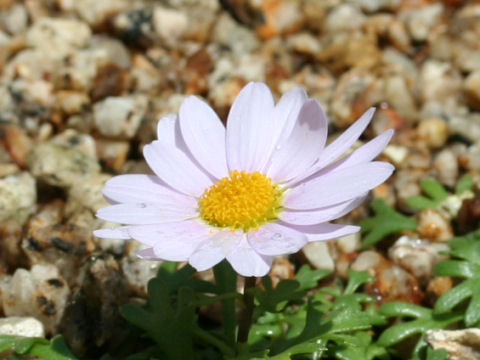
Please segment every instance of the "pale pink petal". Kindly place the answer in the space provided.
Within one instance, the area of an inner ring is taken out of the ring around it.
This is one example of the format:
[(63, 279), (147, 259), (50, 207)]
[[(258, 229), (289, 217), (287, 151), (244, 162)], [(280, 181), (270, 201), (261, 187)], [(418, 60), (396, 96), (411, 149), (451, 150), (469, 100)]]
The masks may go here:
[(176, 127), (176, 123), (178, 119), (178, 114), (168, 114), (160, 119), (157, 124), (157, 137), (158, 139), (169, 143), (173, 145), (176, 144), (176, 136), (177, 138), (175, 127)]
[(337, 219), (345, 215), (360, 205), (365, 199), (367, 195), (365, 195), (337, 204), (315, 210), (307, 211), (300, 211), (302, 210), (295, 211), (286, 209), (279, 214), (279, 219), (290, 224), (301, 225), (310, 225), (317, 224)]
[(272, 155), (270, 166), (267, 173), (275, 182), (282, 183), (302, 174), (314, 164), (322, 150), (326, 142), (328, 125), (326, 116), (320, 104), (314, 99), (310, 99), (305, 101), (298, 116), (298, 119), (289, 137), (285, 143), (276, 147)]
[(350, 167), (359, 164), (368, 162), (372, 160), (378, 156), (384, 149), (388, 144), (392, 137), (394, 133), (394, 129), (389, 129), (384, 132), (370, 141), (360, 147), (350, 154), (346, 156), (340, 160), (336, 163), (332, 165), (332, 168), (339, 169)]
[(375, 112), (375, 108), (370, 108), (354, 123), (322, 151), (319, 155), (318, 161), (309, 169), (308, 169), (293, 180), (298, 182), (310, 176), (334, 161), (348, 150), (357, 140), (369, 124)]
[(269, 256), (260, 255), (253, 249), (245, 238), (225, 257), (237, 273), (245, 277), (255, 276), (256, 277), (261, 277), (267, 274), (270, 270), (273, 258)]
[(143, 151), (145, 159), (152, 170), (166, 183), (175, 189), (183, 193), (197, 197), (201, 196), (205, 189), (212, 185), (211, 179), (190, 160), (189, 156), (173, 145), (162, 141), (154, 141), (144, 147)]
[(226, 133), (226, 145), (227, 163), (230, 171), (237, 170), (243, 170), (249, 172), (262, 170), (268, 161), (273, 147), (273, 137), (275, 126), (274, 120), (272, 117), (272, 112), (274, 108), (274, 103), (272, 95), (269, 89), (265, 84), (251, 82), (242, 89), (232, 105), (228, 118)]
[(304, 89), (298, 86), (293, 88), (284, 94), (274, 108), (272, 116), (275, 122), (275, 132), (274, 139), (274, 144), (281, 146), (289, 137), (296, 122), (301, 109), (308, 97)]
[(224, 259), (234, 249), (236, 245), (240, 243), (245, 235), (242, 231), (232, 231), (228, 229), (226, 230), (222, 230), (212, 235), (201, 243), (199, 247), (195, 250), (188, 260), (191, 266), (192, 266), (198, 271), (203, 271), (211, 268)]
[(301, 232), (307, 236), (309, 242), (329, 240), (356, 233), (361, 230), (361, 226), (350, 225), (338, 224), (322, 223), (324, 224), (311, 225), (307, 226), (293, 225), (287, 225), (295, 230)]
[(148, 249), (138, 250), (136, 254), (139, 258), (147, 260), (164, 260), (159, 258), (155, 255), (154, 250), (153, 248), (146, 248)]
[(93, 231), (93, 233), (96, 237), (100, 238), (109, 239), (122, 239), (124, 240), (131, 239), (131, 237), (128, 232), (129, 226), (121, 226), (119, 227), (110, 228), (104, 229), (100, 229)]
[(183, 138), (192, 155), (205, 170), (218, 179), (222, 178), (228, 175), (228, 171), (226, 162), (225, 143), (225, 128), (216, 114), (205, 102), (193, 96), (189, 96), (182, 104), (179, 111), (180, 127)]
[(320, 156), (318, 166), (324, 166), (329, 164), (347, 151), (358, 139), (366, 128), (370, 122), (375, 112), (375, 108), (370, 108), (353, 124), (339, 136), (330, 144), (327, 146)]
[(291, 228), (275, 223), (267, 223), (259, 228), (258, 230), (250, 231), (247, 235), (248, 241), (252, 248), (262, 255), (275, 256), (294, 253), (301, 249), (307, 242), (307, 239), (305, 235)]
[(188, 220), (179, 222), (130, 227), (129, 233), (132, 238), (148, 246), (153, 247), (155, 256), (164, 260), (173, 261), (186, 261), (193, 252), (200, 244), (205, 239), (211, 237), (211, 228), (197, 220)]
[(179, 207), (186, 207), (193, 208), (197, 206), (197, 201), (194, 197), (178, 193), (163, 183), (158, 177), (153, 175), (130, 174), (116, 176), (107, 181), (103, 190), (103, 194), (114, 201), (120, 203), (150, 203), (172, 205), (176, 205)]
[(317, 176), (310, 180), (302, 183), (287, 192), (284, 204), (285, 208), (301, 210), (316, 209), (336, 204), (359, 196), (384, 182), (391, 175), (394, 170), (393, 165), (385, 162), (368, 162), (370, 163), (356, 165), (345, 169), (341, 169)]
[(129, 204), (118, 204), (99, 209), (96, 214), (97, 217), (104, 220), (125, 224), (141, 225), (146, 224), (150, 224), (179, 221), (196, 217), (199, 214), (195, 208), (186, 208), (174, 205), (170, 206), (162, 204), (144, 204), (146, 203), (133, 204), (127, 203)]

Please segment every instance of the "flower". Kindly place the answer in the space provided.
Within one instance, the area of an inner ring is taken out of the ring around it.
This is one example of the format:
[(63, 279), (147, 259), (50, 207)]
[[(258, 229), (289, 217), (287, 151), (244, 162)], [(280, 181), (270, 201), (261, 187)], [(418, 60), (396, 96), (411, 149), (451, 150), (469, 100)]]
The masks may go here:
[(135, 239), (149, 247), (137, 253), (141, 258), (186, 261), (199, 271), (209, 269), (225, 258), (239, 274), (246, 276), (262, 276), (268, 273), (274, 256), (295, 253), (309, 242), (326, 240), (358, 232), (358, 226), (327, 223), (348, 213), (364, 200), (368, 191), (382, 183), (392, 174), (394, 167), (386, 162), (372, 161), (385, 147), (393, 135), (393, 130), (388, 130), (351, 153), (338, 160), (355, 142), (369, 123), (375, 110), (371, 108), (327, 147), (327, 119), (324, 111), (315, 99), (309, 99), (302, 88), (296, 87), (284, 94), (276, 105), (268, 87), (262, 83), (250, 83), (241, 90), (229, 113), (226, 129), (215, 113), (205, 102), (192, 95), (183, 101), (178, 114), (169, 114), (158, 122), (158, 139), (144, 147), (143, 154), (154, 175), (120, 175), (109, 180), (103, 190), (104, 196), (114, 204), (98, 211), (97, 218), (128, 225), (115, 228), (96, 230), (94, 235), (104, 238)]

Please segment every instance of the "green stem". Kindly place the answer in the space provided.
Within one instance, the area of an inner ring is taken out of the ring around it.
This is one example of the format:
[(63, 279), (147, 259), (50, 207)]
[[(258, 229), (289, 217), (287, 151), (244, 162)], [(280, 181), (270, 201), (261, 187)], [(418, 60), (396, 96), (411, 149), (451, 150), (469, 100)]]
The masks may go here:
[[(219, 291), (219, 295), (215, 297), (222, 301), (222, 313), (225, 337), (227, 341), (227, 344), (233, 348), (235, 346), (236, 318), (236, 310), (237, 284), (237, 275), (228, 262), (224, 260), (213, 268), (216, 285)], [(234, 294), (234, 296), (230, 295)]]
[(243, 296), (244, 298), (244, 308), (241, 315), (239, 325), (239, 329), (238, 334), (237, 343), (246, 343), (248, 339), (248, 336), (252, 321), (253, 312), (254, 306), (254, 295), (252, 290), (256, 284), (256, 277), (246, 277), (244, 285), (244, 292)]
[(227, 356), (232, 357), (235, 355), (235, 351), (225, 343), (221, 340), (208, 332), (198, 327), (195, 327), (193, 331), (194, 334), (205, 342), (214, 346), (221, 351), (223, 355)]

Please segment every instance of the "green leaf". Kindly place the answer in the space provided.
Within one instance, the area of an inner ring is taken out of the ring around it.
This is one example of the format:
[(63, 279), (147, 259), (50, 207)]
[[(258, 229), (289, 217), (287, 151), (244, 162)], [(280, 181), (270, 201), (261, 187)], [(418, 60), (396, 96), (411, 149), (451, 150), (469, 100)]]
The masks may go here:
[(394, 325), (386, 329), (379, 337), (378, 342), (379, 346), (389, 347), (411, 336), (419, 334), (425, 334), (426, 331), (432, 329), (441, 329), (452, 323), (463, 319), (463, 314), (459, 312), (438, 315), (433, 313), (433, 310), (416, 305), (404, 302), (391, 302), (385, 304), (380, 307), (379, 312), (387, 317), (415, 318), (412, 320)]
[[(0, 338), (0, 353), (2, 353), (9, 350), (13, 352), (12, 358), (26, 359), (27, 358), (34, 358), (54, 360), (78, 360), (71, 352), (61, 335), (57, 335), (50, 341), (43, 338), (33, 338), (18, 336), (2, 335)], [(15, 354), (21, 355), (25, 355), (25, 357), (15, 356)]]
[(295, 280), (299, 282), (299, 290), (308, 290), (317, 287), (319, 281), (331, 274), (331, 270), (319, 269), (313, 270), (309, 265), (303, 265), (298, 271), (296, 275)]
[(146, 331), (148, 335), (158, 343), (162, 351), (167, 355), (168, 359), (194, 359), (194, 354), (193, 349), (192, 334), (195, 317), (195, 309), (192, 305), (194, 298), (193, 290), (190, 288), (180, 288), (178, 292), (178, 299), (175, 305), (171, 303), (169, 289), (167, 283), (160, 278), (153, 278), (148, 285), (148, 291), (149, 295), (147, 307), (142, 307), (134, 305), (124, 305), (121, 309), (121, 313), (126, 319), (140, 328)]
[(177, 263), (164, 261), (159, 269), (157, 277), (161, 279), (165, 282), (172, 293), (178, 291), (179, 288), (184, 287), (188, 287), (196, 291), (208, 293), (217, 293), (217, 287), (213, 283), (198, 279), (192, 277), (197, 271), (188, 264), (177, 270)]
[(300, 290), (300, 283), (295, 280), (282, 280), (277, 284), (276, 288), (273, 288), (271, 278), (268, 276), (262, 277), (262, 281), (264, 288), (263, 292), (259, 287), (254, 288), (255, 293), (255, 297), (258, 302), (261, 311), (276, 312), (280, 311), (291, 301), (300, 300), (305, 295), (305, 291)]
[(427, 355), (426, 360), (446, 360), (448, 355), (448, 354), (447, 350), (443, 349), (438, 349), (434, 350), (430, 348), (428, 348), (427, 351)]
[(401, 214), (392, 209), (385, 201), (379, 198), (375, 198), (372, 202), (372, 207), (375, 213), (375, 216), (370, 218), (365, 219), (359, 222), (359, 224), (362, 228), (362, 232), (368, 234), (363, 239), (362, 249), (366, 249), (369, 248), (387, 236), (404, 230), (415, 230), (418, 224), (415, 220)]
[[(237, 275), (228, 262), (225, 260), (215, 266), (213, 270), (214, 271), (216, 286), (219, 294), (235, 293), (237, 288)], [(224, 327), (224, 334), (228, 345), (235, 347), (236, 325), (237, 321), (236, 314), (235, 298), (230, 298), (228, 299), (222, 300), (222, 311)]]
[[(442, 314), (450, 311), (459, 306), (466, 307), (464, 321), (467, 326), (472, 326), (477, 324), (480, 320), (480, 279), (478, 275), (480, 271), (480, 231), (476, 231), (461, 237), (454, 238), (449, 242), (451, 249), (448, 253), (455, 259), (443, 261), (436, 265), (435, 270), (435, 274), (441, 276), (459, 277), (465, 280), (437, 299), (434, 308), (435, 314)], [(464, 305), (468, 298), (470, 300), (467, 305)]]
[(375, 278), (371, 276), (368, 272), (369, 271), (357, 271), (350, 269), (348, 269), (348, 278), (349, 278), (346, 288), (345, 286), (344, 294), (352, 294), (356, 291), (357, 291), (359, 287), (367, 283), (369, 283), (375, 281)]
[(457, 194), (458, 195), (463, 193), (464, 192), (473, 190), (474, 183), (473, 179), (469, 176), (463, 176), (457, 183), (455, 187), (455, 194)]
[(411, 207), (415, 209), (421, 210), (429, 208), (433, 208), (437, 207), (440, 203), (448, 197), (448, 194), (444, 187), (437, 181), (434, 179), (424, 179), (420, 182), (420, 186), (424, 194), (425, 194), (429, 197), (421, 196), (414, 196), (406, 199), (406, 204)]

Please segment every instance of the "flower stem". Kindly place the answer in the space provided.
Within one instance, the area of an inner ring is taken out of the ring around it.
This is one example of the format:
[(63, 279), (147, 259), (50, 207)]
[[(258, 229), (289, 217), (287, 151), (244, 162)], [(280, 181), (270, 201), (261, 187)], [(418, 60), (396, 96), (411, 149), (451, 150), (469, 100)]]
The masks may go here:
[(254, 294), (250, 290), (254, 288), (256, 284), (256, 277), (246, 277), (244, 285), (244, 292), (243, 296), (244, 300), (244, 308), (240, 316), (238, 335), (237, 339), (237, 343), (246, 343), (248, 339), (248, 336), (252, 321), (253, 312), (254, 306)]

